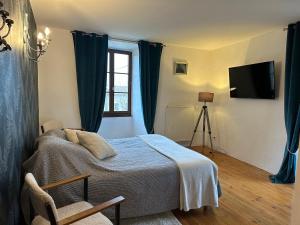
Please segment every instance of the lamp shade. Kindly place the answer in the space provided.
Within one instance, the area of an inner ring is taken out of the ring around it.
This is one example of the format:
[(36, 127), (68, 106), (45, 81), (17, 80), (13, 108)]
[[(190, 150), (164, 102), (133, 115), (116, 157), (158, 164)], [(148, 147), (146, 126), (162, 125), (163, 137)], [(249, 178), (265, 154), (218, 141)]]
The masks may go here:
[(198, 99), (199, 102), (213, 102), (214, 97), (214, 93), (206, 92), (199, 92)]

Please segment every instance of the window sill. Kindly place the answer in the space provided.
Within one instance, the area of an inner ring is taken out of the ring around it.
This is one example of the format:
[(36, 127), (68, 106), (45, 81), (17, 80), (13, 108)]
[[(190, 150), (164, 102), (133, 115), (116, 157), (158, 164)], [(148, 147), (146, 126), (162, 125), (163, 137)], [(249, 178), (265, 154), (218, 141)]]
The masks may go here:
[(104, 118), (119, 117), (132, 117), (132, 114), (128, 113), (104, 113), (103, 116)]

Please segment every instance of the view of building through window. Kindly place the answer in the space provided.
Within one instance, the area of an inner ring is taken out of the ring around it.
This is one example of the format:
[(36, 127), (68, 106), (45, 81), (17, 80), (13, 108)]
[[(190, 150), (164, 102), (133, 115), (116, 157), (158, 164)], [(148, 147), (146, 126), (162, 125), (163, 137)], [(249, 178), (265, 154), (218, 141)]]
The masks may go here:
[(108, 55), (107, 76), (106, 99), (105, 98), (104, 116), (130, 116), (131, 112), (131, 56), (131, 52), (116, 50), (111, 50), (110, 48)]

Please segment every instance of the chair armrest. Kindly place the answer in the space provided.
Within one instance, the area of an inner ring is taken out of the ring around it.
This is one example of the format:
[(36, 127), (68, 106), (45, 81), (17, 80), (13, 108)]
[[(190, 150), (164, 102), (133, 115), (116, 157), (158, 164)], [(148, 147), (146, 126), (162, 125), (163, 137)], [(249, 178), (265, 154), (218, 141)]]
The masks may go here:
[(55, 188), (61, 186), (71, 183), (72, 183), (79, 180), (86, 179), (92, 175), (89, 174), (84, 174), (70, 178), (66, 179), (56, 182), (52, 183), (42, 186), (40, 187), (44, 190), (47, 190)]
[(61, 220), (58, 223), (58, 225), (68, 225), (80, 220), (81, 220), (92, 215), (101, 211), (107, 208), (118, 205), (125, 200), (125, 198), (121, 196), (120, 196), (111, 200), (100, 204), (94, 207), (83, 211), (79, 213)]

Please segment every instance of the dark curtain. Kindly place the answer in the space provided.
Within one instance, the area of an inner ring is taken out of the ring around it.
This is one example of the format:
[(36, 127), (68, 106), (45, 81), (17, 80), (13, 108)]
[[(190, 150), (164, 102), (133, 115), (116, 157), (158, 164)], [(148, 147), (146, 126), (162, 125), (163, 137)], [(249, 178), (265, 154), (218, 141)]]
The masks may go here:
[(139, 41), (140, 69), (140, 83), (142, 102), (143, 114), (144, 118), (144, 122), (146, 129), (149, 134), (154, 134), (154, 124), (156, 109), (159, 78), (160, 66), (161, 55), (163, 47), (162, 43), (152, 43), (145, 41)]
[(107, 74), (107, 65), (108, 43), (108, 36), (106, 35), (89, 34), (78, 31), (72, 31), (75, 51), (76, 64), (78, 93), (82, 128), (91, 132), (97, 132), (100, 126), (104, 109), (105, 97)]
[(287, 134), (287, 140), (283, 162), (279, 172), (275, 175), (270, 177), (273, 183), (295, 183), (296, 163), (298, 146), (299, 142), (300, 120), (300, 87), (299, 89), (300, 83), (300, 21), (296, 24), (290, 24), (288, 28), (287, 47), (286, 60), (285, 95), (285, 122)]

